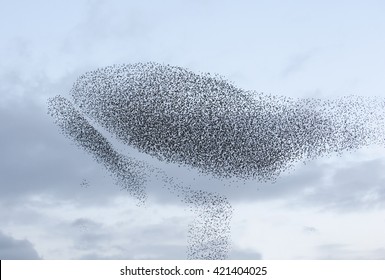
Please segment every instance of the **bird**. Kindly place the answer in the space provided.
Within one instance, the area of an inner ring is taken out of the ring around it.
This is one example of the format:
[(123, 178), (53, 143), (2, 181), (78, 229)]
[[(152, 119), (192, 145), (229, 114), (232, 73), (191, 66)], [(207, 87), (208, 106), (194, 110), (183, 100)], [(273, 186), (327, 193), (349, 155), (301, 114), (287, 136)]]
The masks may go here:
[(226, 197), (203, 190), (197, 191), (174, 180), (163, 172), (141, 160), (118, 153), (107, 139), (91, 122), (96, 124), (125, 144), (167, 163), (175, 163), (193, 168), (204, 174), (219, 178), (249, 179), (266, 182), (273, 181), (299, 161), (305, 162), (323, 156), (339, 154), (372, 144), (384, 144), (384, 114), (385, 103), (383, 99), (358, 96), (348, 96), (333, 100), (326, 100), (311, 98), (293, 98), (242, 89), (221, 76), (208, 73), (196, 73), (185, 68), (152, 62), (108, 66), (84, 73), (74, 82), (69, 99), (59, 95), (48, 100), (48, 112), (64, 134), (89, 153), (113, 175), (117, 183), (140, 201), (145, 201), (147, 196), (145, 186), (149, 174), (157, 174), (171, 192), (175, 193), (186, 203), (200, 210), (196, 220), (189, 230), (189, 259), (225, 259), (230, 249), (229, 227), (233, 208)]

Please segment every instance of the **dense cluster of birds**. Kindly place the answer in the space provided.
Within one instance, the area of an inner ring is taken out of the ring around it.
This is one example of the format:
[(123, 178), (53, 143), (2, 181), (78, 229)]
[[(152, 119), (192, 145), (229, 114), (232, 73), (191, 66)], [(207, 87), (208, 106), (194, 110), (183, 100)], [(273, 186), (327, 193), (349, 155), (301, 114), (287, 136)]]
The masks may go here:
[[(107, 139), (90, 122), (94, 122), (123, 143), (166, 162), (177, 163), (195, 168), (203, 173), (222, 178), (255, 179), (262, 181), (273, 181), (284, 171), (291, 167), (293, 163), (331, 154), (337, 154), (372, 144), (383, 144), (385, 127), (384, 114), (385, 103), (381, 98), (347, 97), (331, 100), (324, 100), (311, 98), (297, 99), (242, 90), (220, 76), (204, 73), (198, 74), (183, 68), (153, 63), (139, 63), (124, 65), (115, 65), (88, 72), (78, 78), (70, 92), (74, 103), (59, 95), (49, 100), (49, 112), (65, 134), (71, 138), (81, 147), (90, 153), (114, 175), (118, 184), (125, 188), (135, 197), (142, 201), (146, 198), (145, 184), (151, 168), (145, 162), (117, 153)], [(172, 178), (156, 170), (164, 182), (181, 196), (183, 201), (194, 206), (199, 215), (189, 232), (190, 239), (189, 258), (225, 259), (229, 249), (229, 224), (232, 208), (227, 199), (219, 195), (203, 191), (199, 192), (172, 182)]]
[(168, 176), (165, 172), (151, 168), (151, 172), (156, 175), (159, 180), (164, 183), (163, 187), (180, 198), (182, 202), (186, 203), (195, 215), (195, 218), (189, 226), (188, 233), (188, 242), (187, 255), (189, 259), (202, 259), (206, 260), (211, 259), (215, 260), (220, 259), (227, 259), (229, 253), (231, 248), (231, 237), (230, 225), (233, 209), (227, 198), (218, 194), (201, 190), (196, 190), (188, 186), (184, 183), (175, 178)]
[(74, 102), (84, 114), (91, 118), (125, 143), (165, 161), (182, 163), (195, 167), (204, 172), (220, 176), (265, 179), (269, 180), (278, 175), (292, 162), (307, 158), (312, 158), (332, 152), (340, 152), (358, 147), (371, 141), (376, 131), (371, 130), (363, 116), (369, 117), (367, 100), (359, 97), (328, 101), (313, 99), (292, 99), (280, 96), (260, 94), (240, 89), (220, 77), (207, 74), (196, 74), (183, 68), (153, 63), (135, 64), (108, 67), (89, 72), (81, 76), (75, 83), (71, 91)]
[(76, 143), (80, 147), (90, 153), (97, 162), (104, 165), (109, 172), (113, 175), (118, 185), (124, 188), (134, 197), (143, 203), (147, 196), (145, 189), (146, 173), (142, 162), (123, 155), (115, 150), (107, 138), (100, 133), (72, 104), (70, 101), (60, 96), (57, 96), (49, 100), (48, 105), (49, 114), (54, 118), (56, 124), (61, 128), (62, 132)]
[[(175, 178), (170, 177), (162, 170), (129, 156), (121, 154), (115, 150), (109, 140), (104, 136), (72, 105), (70, 101), (60, 96), (57, 96), (49, 100), (48, 109), (50, 114), (65, 135), (71, 139), (80, 147), (90, 153), (97, 162), (103, 164), (105, 167), (116, 180), (116, 184), (129, 192), (129, 194), (138, 199), (139, 205), (143, 205), (147, 197), (145, 189), (145, 183), (149, 177), (154, 177), (163, 183), (162, 187), (179, 197), (182, 202), (186, 203), (189, 207), (196, 215), (195, 220), (189, 225), (187, 255), (189, 259), (226, 259), (230, 250), (230, 222), (233, 210), (226, 197), (204, 191), (197, 191), (179, 181)], [(81, 187), (89, 187), (88, 181), (83, 179), (81, 183)]]
[(227, 259), (229, 253), (231, 248), (231, 236), (230, 225), (233, 209), (227, 198), (216, 194), (204, 191), (186, 190), (185, 193), (185, 202), (193, 206), (192, 210), (196, 212), (195, 220), (190, 224), (188, 234), (188, 257), (191, 259), (215, 259)]

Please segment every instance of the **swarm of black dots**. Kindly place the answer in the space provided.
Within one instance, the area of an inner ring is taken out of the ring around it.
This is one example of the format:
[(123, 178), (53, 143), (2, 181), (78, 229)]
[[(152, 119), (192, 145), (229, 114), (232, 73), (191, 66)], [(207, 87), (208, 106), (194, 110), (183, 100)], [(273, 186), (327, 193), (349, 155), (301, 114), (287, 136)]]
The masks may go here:
[(135, 64), (108, 67), (89, 72), (81, 76), (75, 83), (71, 91), (74, 102), (84, 114), (91, 118), (125, 143), (165, 161), (176, 162), (193, 166), (206, 173), (227, 177), (257, 178), (270, 180), (278, 175), (293, 162), (307, 158), (312, 158), (333, 152), (341, 152), (359, 147), (375, 141), (378, 134), (367, 122), (378, 121), (372, 117), (381, 117), (370, 110), (376, 106), (376, 100), (370, 100), (359, 97), (350, 97), (332, 101), (312, 99), (294, 99), (278, 96), (260, 94), (240, 89), (222, 78), (208, 74), (196, 74), (183, 68), (153, 63)]
[[(163, 183), (162, 187), (179, 197), (182, 202), (186, 203), (189, 207), (196, 215), (188, 230), (188, 240), (187, 257), (190, 259), (226, 259), (231, 248), (230, 233), (230, 222), (232, 214), (232, 208), (226, 197), (204, 191), (197, 191), (169, 176), (163, 171), (150, 165), (129, 156), (123, 155), (115, 150), (110, 142), (66, 99), (60, 96), (57, 96), (49, 100), (48, 107), (50, 115), (54, 118), (55, 122), (61, 129), (64, 134), (75, 142), (80, 147), (92, 155), (95, 160), (104, 165), (109, 172), (116, 180), (116, 184), (126, 190), (134, 197), (138, 199), (139, 205), (143, 205), (147, 197), (144, 184), (148, 176), (154, 176)], [(80, 186), (88, 186), (88, 183), (84, 178)]]
[(136, 159), (116, 152), (108, 141), (90, 122), (96, 124), (125, 144), (151, 155), (162, 161), (182, 164), (219, 178), (253, 179), (261, 181), (273, 181), (296, 162), (305, 161), (326, 155), (339, 154), (372, 144), (384, 144), (385, 126), (384, 117), (385, 99), (351, 96), (329, 100), (310, 98), (297, 99), (243, 90), (219, 76), (206, 73), (194, 73), (184, 68), (154, 63), (138, 63), (111, 66), (88, 72), (78, 78), (70, 92), (72, 102), (61, 96), (49, 99), (49, 112), (63, 132), (107, 168), (121, 186), (143, 202), (146, 198), (145, 183), (149, 173), (158, 172), (163, 183), (180, 195), (182, 200), (198, 211), (196, 222), (189, 228), (189, 258), (208, 259), (225, 259), (229, 249), (229, 223), (233, 209), (225, 197), (204, 191), (200, 192), (174, 182), (172, 178)]
[(197, 190), (193, 189), (177, 179), (171, 177), (161, 171), (152, 168), (151, 172), (156, 172), (156, 176), (164, 183), (163, 187), (180, 198), (182, 202), (186, 203), (195, 214), (195, 218), (189, 226), (188, 233), (188, 242), (187, 255), (189, 259), (203, 259), (208, 260), (227, 259), (231, 248), (231, 237), (230, 225), (233, 209), (227, 198), (218, 194), (201, 190)]

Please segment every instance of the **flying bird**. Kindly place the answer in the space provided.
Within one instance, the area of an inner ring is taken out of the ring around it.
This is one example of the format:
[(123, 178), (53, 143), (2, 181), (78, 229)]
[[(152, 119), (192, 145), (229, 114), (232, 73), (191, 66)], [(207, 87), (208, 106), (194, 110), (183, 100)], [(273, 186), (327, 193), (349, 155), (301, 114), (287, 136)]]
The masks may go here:
[(110, 66), (85, 73), (76, 80), (70, 92), (71, 100), (61, 96), (49, 99), (49, 112), (63, 133), (88, 152), (114, 176), (117, 183), (142, 202), (146, 199), (146, 177), (155, 173), (171, 192), (181, 195), (183, 201), (199, 210), (196, 221), (189, 229), (189, 259), (225, 259), (229, 251), (229, 231), (232, 208), (226, 197), (205, 191), (196, 191), (175, 180), (160, 170), (136, 158), (118, 153), (107, 139), (92, 123), (96, 124), (125, 144), (165, 162), (182, 164), (219, 178), (249, 179), (263, 181), (273, 181), (283, 172), (299, 161), (306, 161), (322, 156), (338, 154), (372, 144), (384, 144), (384, 112), (385, 104), (384, 99), (352, 96), (331, 100), (308, 98), (298, 99), (244, 90), (220, 76), (207, 73), (195, 73), (185, 68), (149, 62)]

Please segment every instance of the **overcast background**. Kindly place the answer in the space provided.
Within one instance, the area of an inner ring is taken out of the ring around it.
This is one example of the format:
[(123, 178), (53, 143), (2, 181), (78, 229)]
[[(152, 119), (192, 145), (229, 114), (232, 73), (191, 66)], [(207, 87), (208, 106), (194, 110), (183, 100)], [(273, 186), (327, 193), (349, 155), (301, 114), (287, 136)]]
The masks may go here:
[[(85, 71), (113, 64), (153, 61), (185, 67), (197, 72), (208, 72), (221, 74), (243, 89), (295, 97), (329, 98), (353, 94), (368, 96), (385, 96), (385, 1), (362, 1), (299, 1), (94, 1), (90, 0), (42, 1), (0, 0), (0, 259), (186, 259), (187, 227), (193, 217), (187, 208), (157, 186), (156, 182), (149, 186), (149, 201), (145, 207), (137, 207), (135, 201), (117, 187), (104, 169), (62, 135), (47, 114), (46, 99), (59, 94), (66, 96), (76, 78)], [(385, 259), (385, 147), (370, 146), (339, 157), (324, 158), (304, 164), (282, 175), (275, 184), (252, 182), (223, 182), (169, 165), (163, 167), (171, 174), (198, 188), (214, 190), (227, 194), (235, 209), (232, 224), (233, 248), (229, 258), (243, 259)]]

